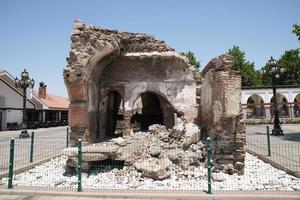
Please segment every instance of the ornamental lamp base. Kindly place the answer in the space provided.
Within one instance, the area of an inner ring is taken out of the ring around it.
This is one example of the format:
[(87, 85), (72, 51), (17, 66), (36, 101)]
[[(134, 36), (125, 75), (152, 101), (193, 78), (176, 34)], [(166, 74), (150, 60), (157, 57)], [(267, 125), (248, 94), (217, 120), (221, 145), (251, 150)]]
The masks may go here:
[(25, 138), (29, 138), (30, 136), (27, 130), (22, 130), (19, 136), (19, 139)]
[(282, 131), (281, 127), (275, 127), (277, 128), (274, 127), (272, 131), (272, 135), (275, 136), (281, 136), (285, 135), (283, 133), (283, 129)]

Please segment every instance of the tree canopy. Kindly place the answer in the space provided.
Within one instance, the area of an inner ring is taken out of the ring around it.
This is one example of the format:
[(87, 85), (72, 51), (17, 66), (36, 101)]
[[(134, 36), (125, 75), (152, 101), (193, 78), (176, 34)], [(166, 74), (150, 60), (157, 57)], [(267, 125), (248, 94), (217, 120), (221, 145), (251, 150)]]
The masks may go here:
[[(279, 85), (289, 85), (300, 84), (300, 48), (296, 49), (286, 50), (282, 56), (277, 60), (278, 67), (284, 69), (284, 72), (280, 74), (280, 75), (276, 80), (276, 84)], [(294, 23), (293, 28), (293, 33), (297, 36), (299, 41), (300, 41), (300, 25)], [(264, 77), (263, 83), (266, 85), (271, 85), (271, 79), (267, 77)], [(266, 70), (270, 70), (266, 64), (264, 68)]]
[[(284, 70), (276, 80), (276, 84), (279, 85), (289, 85), (300, 84), (300, 50), (298, 49), (293, 49), (285, 51), (285, 52), (280, 58), (277, 62), (279, 68), (283, 68)], [(271, 85), (271, 79), (269, 78), (265, 78), (264, 80), (264, 84), (267, 85)], [(266, 70), (270, 70), (267, 65), (263, 68)]]
[(299, 41), (300, 41), (300, 25), (296, 24), (294, 24), (293, 27), (293, 31), (292, 32), (297, 36)]
[[(233, 68), (239, 71), (241, 75), (242, 82), (242, 86), (252, 86), (267, 85), (271, 85), (271, 78), (266, 76), (262, 77), (259, 71), (255, 69), (255, 64), (245, 59), (245, 52), (240, 49), (239, 46), (234, 45), (234, 46), (226, 52), (234, 58)], [(276, 85), (291, 85), (296, 84), (300, 85), (300, 48), (296, 49), (286, 50), (282, 56), (278, 59), (277, 63), (279, 68), (283, 68), (284, 70), (276, 80)], [(180, 53), (185, 56), (186, 56), (190, 64), (194, 66), (200, 70), (200, 63), (195, 57), (193, 52), (189, 51), (185, 53)], [(300, 25), (294, 23), (292, 32), (299, 38), (297, 38), (300, 42)], [(268, 72), (269, 68), (266, 64), (263, 68)]]
[(245, 58), (245, 52), (240, 49), (239, 47), (234, 45), (233, 48), (229, 49), (227, 53), (232, 56), (233, 56), (234, 60), (233, 67), (240, 72), (242, 81), (242, 86), (254, 86), (261, 85), (262, 83), (261, 76), (258, 70), (255, 69), (255, 67), (254, 62), (247, 61)]
[(189, 51), (185, 53), (184, 52), (180, 53), (185, 56), (188, 60), (190, 65), (192, 65), (198, 69), (199, 71), (200, 69), (200, 63), (195, 56), (193, 52)]

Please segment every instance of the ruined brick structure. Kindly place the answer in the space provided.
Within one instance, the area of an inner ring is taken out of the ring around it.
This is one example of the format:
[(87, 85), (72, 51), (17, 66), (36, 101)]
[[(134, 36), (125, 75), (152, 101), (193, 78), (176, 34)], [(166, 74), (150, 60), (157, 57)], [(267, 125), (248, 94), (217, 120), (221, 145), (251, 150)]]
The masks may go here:
[(232, 69), (233, 59), (227, 55), (223, 55), (210, 61), (203, 71), (203, 79), (201, 96), (202, 118), (201, 127), (205, 128), (207, 133), (212, 139), (213, 143), (214, 163), (216, 168), (231, 174), (236, 173), (243, 174), (245, 154), (245, 144), (246, 140), (245, 135), (245, 126), (241, 121), (242, 115), (240, 105), (241, 78), (238, 72)]
[[(204, 79), (202, 86), (199, 71), (189, 64), (186, 58), (169, 47), (162, 41), (157, 40), (152, 36), (144, 34), (121, 32), (114, 30), (99, 29), (93, 26), (87, 26), (79, 21), (75, 21), (73, 25), (71, 51), (67, 60), (68, 64), (64, 70), (64, 78), (70, 99), (69, 116), (69, 123), (72, 131), (71, 140), (73, 146), (78, 138), (82, 138), (86, 144), (100, 142), (119, 133), (124, 137), (129, 136), (135, 129), (137, 123), (140, 130), (146, 130), (152, 124), (162, 124), (171, 129), (176, 123), (178, 117), (187, 122), (195, 123), (209, 134), (217, 141), (224, 141), (220, 148), (215, 148), (216, 158), (226, 171), (237, 169), (242, 171), (243, 167), (239, 162), (243, 162), (245, 152), (244, 147), (244, 134), (240, 124), (240, 76), (231, 67), (232, 61), (225, 56), (212, 60), (203, 71)], [(231, 164), (233, 165), (232, 169), (228, 170)], [(224, 168), (224, 162), (228, 165)], [(234, 142), (234, 147), (230, 144)]]
[[(161, 108), (159, 115), (162, 115), (163, 123), (170, 128), (174, 125), (174, 113), (181, 115), (189, 122), (193, 122), (197, 119), (196, 85), (193, 73), (196, 69), (189, 65), (184, 57), (177, 53), (163, 42), (155, 39), (151, 36), (143, 34), (138, 34), (99, 29), (93, 26), (87, 26), (81, 22), (75, 21), (72, 34), (72, 43), (70, 55), (67, 59), (68, 65), (64, 70), (64, 77), (71, 103), (70, 106), (70, 126), (72, 130), (71, 140), (74, 141), (81, 137), (88, 143), (100, 141), (109, 131), (110, 122), (107, 122), (107, 118), (114, 117), (118, 114), (122, 122), (124, 136), (130, 134), (131, 128), (131, 121), (136, 107), (135, 102), (143, 95), (147, 95), (146, 100), (151, 98), (158, 100)], [(119, 111), (114, 111), (114, 107), (118, 107)], [(117, 106), (112, 106), (112, 104), (120, 104)], [(112, 123), (116, 121), (111, 119)], [(111, 110), (112, 114), (107, 111)]]

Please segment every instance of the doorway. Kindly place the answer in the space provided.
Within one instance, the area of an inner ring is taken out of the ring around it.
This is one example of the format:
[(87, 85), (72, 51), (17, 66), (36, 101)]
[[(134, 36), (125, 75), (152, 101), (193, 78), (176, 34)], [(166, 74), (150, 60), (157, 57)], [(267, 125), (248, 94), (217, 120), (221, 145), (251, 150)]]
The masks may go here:
[(173, 127), (174, 123), (174, 110), (173, 108), (168, 101), (161, 96), (151, 92), (144, 92), (139, 96), (135, 102), (133, 116), (131, 120), (132, 127), (134, 131), (145, 131), (149, 130), (149, 126), (153, 124), (159, 124), (164, 125), (168, 128)]
[(122, 128), (123, 114), (122, 109), (120, 109), (121, 104), (122, 102), (122, 98), (119, 92), (115, 91), (112, 91), (108, 93), (107, 104), (106, 115), (107, 113), (105, 130), (107, 138), (108, 137), (118, 137), (122, 135)]

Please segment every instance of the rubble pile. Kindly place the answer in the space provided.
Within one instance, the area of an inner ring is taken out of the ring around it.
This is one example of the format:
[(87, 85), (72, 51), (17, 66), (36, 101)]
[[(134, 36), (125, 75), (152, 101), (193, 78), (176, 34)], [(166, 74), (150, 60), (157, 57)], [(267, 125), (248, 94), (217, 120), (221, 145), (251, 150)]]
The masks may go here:
[[(149, 128), (149, 132), (136, 132), (125, 138), (115, 138), (99, 143), (83, 146), (82, 151), (83, 171), (88, 172), (93, 162), (109, 159), (116, 161), (123, 161), (125, 166), (131, 171), (141, 172), (143, 176), (157, 180), (162, 180), (170, 177), (172, 171), (179, 172), (187, 169), (191, 166), (198, 166), (203, 165), (205, 158), (204, 144), (200, 141), (201, 133), (197, 125), (190, 123), (179, 123), (169, 130), (165, 126), (157, 124), (151, 125)], [(68, 156), (67, 165), (70, 168), (76, 168), (77, 163), (77, 147), (72, 147), (64, 150), (62, 154)]]

